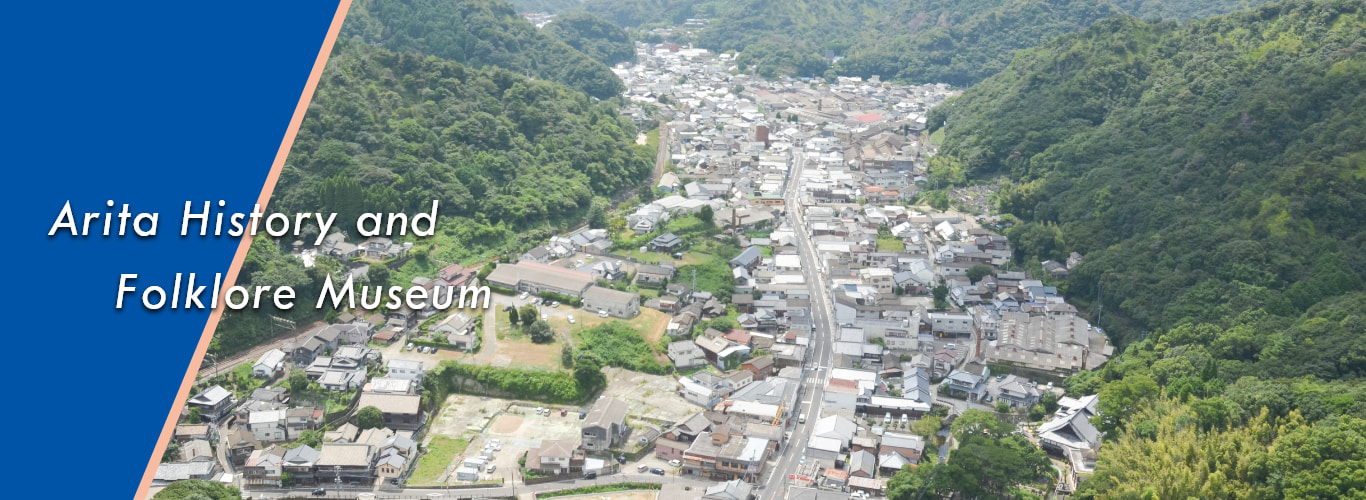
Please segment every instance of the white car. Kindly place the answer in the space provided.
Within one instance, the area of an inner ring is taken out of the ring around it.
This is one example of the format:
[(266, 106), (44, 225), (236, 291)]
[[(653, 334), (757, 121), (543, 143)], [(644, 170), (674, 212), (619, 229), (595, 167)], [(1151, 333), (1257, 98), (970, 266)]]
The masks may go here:
[(526, 299), (528, 295), (528, 292), (523, 292), (519, 295), (519, 299)]
[(603, 318), (607, 318), (609, 315), (606, 310), (601, 310), (598, 312), (598, 316)]
[(567, 319), (568, 323), (573, 324), (576, 322), (575, 317), (571, 314), (567, 316)]
[(548, 321), (548, 314), (542, 314), (541, 316), (541, 320), (544, 321)]
[(486, 469), (486, 473), (493, 473), (496, 469), (496, 464), (489, 464)]
[(677, 459), (675, 459), (669, 461), (669, 465), (675, 467), (680, 467), (681, 465), (681, 461)]
[(415, 345), (411, 342), (406, 345), (406, 350), (408, 351), (412, 351), (415, 347)]

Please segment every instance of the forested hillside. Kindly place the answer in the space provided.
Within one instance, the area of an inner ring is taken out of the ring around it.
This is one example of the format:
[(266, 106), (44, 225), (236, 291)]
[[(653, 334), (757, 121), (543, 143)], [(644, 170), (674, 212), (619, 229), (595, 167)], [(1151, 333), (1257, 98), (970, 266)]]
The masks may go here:
[(543, 12), (555, 14), (572, 9), (583, 3), (579, 0), (508, 0), (517, 12), (528, 12), (530, 13)]
[[(631, 121), (620, 116), (612, 101), (596, 101), (580, 91), (554, 82), (530, 79), (501, 68), (474, 68), (436, 57), (390, 51), (348, 39), (338, 40), (272, 197), (273, 210), (287, 212), (337, 212), (338, 227), (348, 231), (360, 212), (428, 212), (432, 199), (442, 202), (437, 236), (420, 242), (409, 265), (430, 266), (429, 258), (444, 262), (467, 262), (492, 250), (514, 246), (581, 221), (595, 197), (609, 197), (622, 188), (639, 185), (653, 165), (654, 152), (634, 145), (636, 130)], [(323, 276), (339, 267), (319, 258), (320, 267), (305, 271), (300, 262), (259, 239), (237, 284), (265, 283), (294, 285), (303, 304), (314, 301)], [(261, 313), (238, 313), (223, 321), (214, 339), (214, 352), (231, 353), (247, 348), (272, 335), (270, 323)], [(303, 321), (320, 314), (309, 306), (287, 312), (264, 311)]]
[(1085, 372), (1068, 381), (1071, 395), (1100, 394), (1100, 428), (1108, 432), (1095, 476), (1081, 485), (1080, 498), (1320, 498), (1360, 496), (1366, 485), (1366, 335), (1366, 225), (1358, 215), (1366, 212), (1366, 0), (1323, 2), (1293, 0), (1189, 24), (1141, 22), (1133, 18), (1107, 19), (1084, 31), (1018, 53), (1009, 69), (976, 85), (931, 113), (931, 127), (945, 131), (945, 145), (931, 165), (934, 177), (963, 184), (1005, 176), (1011, 183), (998, 197), (1002, 209), (1024, 220), (1008, 233), (1021, 257), (1031, 262), (1079, 251), (1085, 260), (1060, 287), (1095, 316), (1104, 304), (1101, 324), (1125, 350), (1098, 372)]
[[(1187, 19), (1231, 12), (1256, 0), (920, 0), (898, 1), (889, 0), (785, 1), (750, 0), (728, 3), (677, 0), (588, 0), (581, 8), (625, 27), (652, 24), (679, 24), (688, 17), (708, 18), (711, 22), (696, 35), (697, 46), (718, 51), (741, 51), (740, 63), (753, 64), (761, 75), (825, 76), (828, 69), (839, 75), (868, 77), (873, 75), (917, 83), (946, 83), (968, 86), (1007, 67), (1016, 50), (1039, 45), (1059, 35), (1076, 32), (1105, 17), (1127, 14), (1142, 18)], [(844, 58), (832, 66), (826, 51)]]
[(1123, 343), (1142, 331), (1172, 327), (1184, 321), (1225, 321), (1257, 308), (1282, 316), (1296, 316), (1326, 298), (1360, 288), (1366, 267), (1366, 224), (1353, 214), (1366, 213), (1366, 46), (1359, 0), (1332, 4), (1292, 1), (1185, 26), (1145, 23), (1129, 18), (1105, 20), (1087, 31), (1020, 54), (1010, 68), (934, 111), (930, 124), (946, 131), (944, 148), (932, 166), (933, 176), (957, 182), (1006, 175), (1014, 183), (1000, 194), (1001, 208), (1032, 223), (1015, 227), (1010, 234), (1024, 257), (1058, 258), (1077, 250), (1087, 257), (1066, 285), (1074, 297), (1089, 302), (1100, 285), (1110, 330)]
[(594, 15), (584, 12), (575, 12), (557, 16), (543, 28), (546, 34), (563, 42), (588, 56), (609, 66), (624, 62), (635, 60), (635, 51), (633, 42), (623, 29)]
[(873, 75), (907, 81), (945, 83), (960, 86), (973, 84), (1004, 69), (1017, 50), (1038, 45), (1060, 35), (1078, 31), (1103, 18), (1123, 14), (1123, 10), (1107, 0), (962, 0), (951, 2), (914, 0), (898, 4), (896, 12), (882, 21), (877, 32), (861, 37), (837, 66), (838, 74), (865, 77)]
[(555, 81), (579, 88), (594, 97), (607, 98), (619, 95), (625, 87), (608, 67), (539, 30), (515, 13), (511, 5), (502, 0), (419, 0), (389, 1), (354, 2), (342, 27), (342, 39), (359, 37), (366, 42), (376, 42), (393, 51), (434, 55), (473, 67), (498, 66), (526, 76)]

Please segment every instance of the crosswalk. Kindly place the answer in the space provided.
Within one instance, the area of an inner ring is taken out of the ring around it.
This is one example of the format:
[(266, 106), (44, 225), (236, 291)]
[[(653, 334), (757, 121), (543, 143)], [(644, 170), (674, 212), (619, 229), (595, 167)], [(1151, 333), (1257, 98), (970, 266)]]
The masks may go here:
[(804, 378), (804, 383), (815, 385), (821, 385), (824, 381), (824, 377), (820, 375), (811, 375)]

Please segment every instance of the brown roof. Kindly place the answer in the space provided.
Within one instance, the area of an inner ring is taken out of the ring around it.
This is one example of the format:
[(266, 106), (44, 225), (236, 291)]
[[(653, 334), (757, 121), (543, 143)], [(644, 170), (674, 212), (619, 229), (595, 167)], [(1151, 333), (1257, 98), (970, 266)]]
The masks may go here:
[(421, 395), (363, 393), (360, 398), (358, 408), (363, 408), (372, 405), (384, 413), (393, 414), (416, 415), (420, 413)]

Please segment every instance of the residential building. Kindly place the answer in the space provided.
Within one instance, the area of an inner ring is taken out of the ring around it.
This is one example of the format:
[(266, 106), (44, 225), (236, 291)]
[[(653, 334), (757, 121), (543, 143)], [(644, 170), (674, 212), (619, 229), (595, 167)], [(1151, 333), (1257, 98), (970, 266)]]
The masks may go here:
[(582, 301), (583, 309), (590, 312), (599, 313), (604, 312), (620, 318), (632, 318), (639, 314), (640, 308), (639, 295), (591, 285), (582, 295)]
[(611, 397), (603, 397), (596, 401), (586, 417), (581, 427), (583, 449), (598, 451), (612, 449), (622, 444), (631, 430), (626, 424), (626, 419), (629, 408), (627, 402)]

